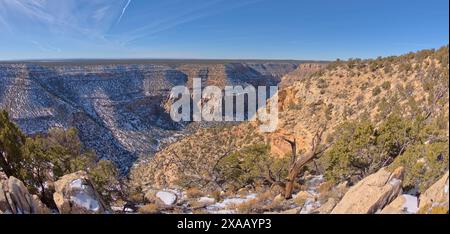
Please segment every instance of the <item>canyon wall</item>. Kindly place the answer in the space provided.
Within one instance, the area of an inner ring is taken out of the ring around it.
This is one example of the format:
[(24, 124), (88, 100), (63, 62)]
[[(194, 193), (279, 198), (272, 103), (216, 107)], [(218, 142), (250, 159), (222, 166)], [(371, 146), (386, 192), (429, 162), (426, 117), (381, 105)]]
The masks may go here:
[(0, 64), (0, 109), (6, 109), (12, 118), (26, 134), (44, 133), (52, 127), (74, 127), (78, 130), (80, 138), (87, 148), (94, 149), (99, 157), (113, 160), (123, 172), (127, 172), (134, 161), (140, 156), (148, 156), (159, 150), (162, 145), (175, 139), (174, 136), (182, 135), (186, 126), (172, 121), (164, 105), (168, 99), (171, 88), (177, 85), (184, 85), (191, 87), (193, 78), (202, 78), (203, 85), (275, 85), (281, 82), (282, 77), (298, 68), (298, 63), (293, 62), (255, 63), (222, 63), (198, 64), (194, 63), (166, 64), (76, 64), (17, 63)]

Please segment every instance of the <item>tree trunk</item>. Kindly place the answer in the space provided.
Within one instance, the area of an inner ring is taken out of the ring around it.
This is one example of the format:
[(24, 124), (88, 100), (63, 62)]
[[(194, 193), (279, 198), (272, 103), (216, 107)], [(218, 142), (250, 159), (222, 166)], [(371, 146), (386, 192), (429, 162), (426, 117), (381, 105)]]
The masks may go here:
[(311, 152), (298, 159), (291, 168), (288, 175), (286, 187), (285, 192), (285, 198), (289, 200), (292, 196), (293, 188), (295, 180), (303, 167), (304, 166), (315, 158), (316, 154), (312, 152)]
[[(284, 138), (285, 142), (286, 141), (291, 145), (292, 151), (292, 157), (291, 166), (289, 172), (285, 189), (285, 199), (291, 199), (295, 180), (299, 174), (302, 168), (311, 161), (324, 151), (319, 152), (319, 146), (321, 142), (323, 132), (324, 132), (326, 125), (319, 129), (316, 133), (312, 140), (311, 145), (311, 149), (306, 153), (302, 155), (297, 159), (297, 147), (295, 138), (293, 141)], [(325, 150), (328, 146), (324, 148)]]
[(14, 176), (13, 173), (12, 169), (4, 157), (3, 152), (1, 152), (0, 157), (0, 165), (2, 170), (6, 175), (9, 179), (10, 176)]

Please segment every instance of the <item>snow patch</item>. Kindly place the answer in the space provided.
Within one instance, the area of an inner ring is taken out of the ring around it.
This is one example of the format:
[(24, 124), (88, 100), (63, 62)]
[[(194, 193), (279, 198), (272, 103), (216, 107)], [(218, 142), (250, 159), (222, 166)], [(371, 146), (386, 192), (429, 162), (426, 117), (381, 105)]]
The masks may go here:
[(69, 185), (71, 189), (76, 192), (70, 197), (71, 202), (77, 204), (78, 206), (90, 211), (97, 212), (100, 210), (100, 206), (99, 201), (91, 196), (90, 195), (86, 190), (90, 187), (84, 184), (83, 183), (83, 179), (79, 178), (80, 179), (73, 180)]
[(82, 191), (80, 191), (80, 192), (70, 197), (70, 200), (74, 203), (81, 207), (85, 208), (87, 210), (97, 212), (100, 210), (100, 206), (99, 202), (91, 197), (86, 193)]
[(413, 214), (417, 213), (419, 208), (418, 207), (418, 199), (417, 197), (405, 194), (406, 195), (401, 195), (404, 197), (405, 201), (405, 202), (403, 205), (403, 209), (408, 213)]
[(390, 184), (393, 186), (395, 186), (401, 183), (402, 181), (396, 178), (393, 178), (393, 179), (389, 181), (389, 185)]
[(213, 198), (206, 197), (203, 197), (199, 198), (198, 202), (200, 203), (207, 204), (211, 204), (215, 203), (215, 199)]
[(226, 198), (221, 202), (208, 206), (206, 209), (212, 213), (219, 214), (234, 214), (235, 212), (234, 210), (226, 209), (228, 207), (232, 205), (238, 205), (248, 201), (256, 198), (258, 196), (257, 195), (252, 193), (243, 198), (237, 197)]
[(79, 189), (81, 190), (86, 188), (85, 184), (84, 186), (83, 184), (83, 180), (81, 179), (75, 179), (77, 180), (73, 180), (70, 184), (70, 188), (75, 189)]

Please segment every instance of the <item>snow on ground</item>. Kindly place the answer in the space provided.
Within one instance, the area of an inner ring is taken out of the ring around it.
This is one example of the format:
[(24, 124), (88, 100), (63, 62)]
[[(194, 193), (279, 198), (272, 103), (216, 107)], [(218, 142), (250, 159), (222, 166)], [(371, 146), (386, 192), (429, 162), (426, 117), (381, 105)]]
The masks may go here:
[(418, 212), (418, 201), (417, 197), (405, 194), (403, 195), (401, 195), (405, 198), (405, 202), (403, 206), (404, 209), (407, 213), (414, 214)]
[(91, 197), (89, 193), (85, 190), (89, 187), (85, 185), (84, 185), (82, 179), (76, 179), (70, 183), (70, 186), (73, 191), (76, 191), (70, 198), (71, 201), (79, 206), (84, 208), (87, 210), (93, 211), (95, 212), (99, 211), (100, 207), (99, 201), (96, 199)]
[(86, 193), (82, 192), (80, 192), (70, 197), (70, 199), (71, 201), (79, 206), (91, 211), (98, 212), (100, 208), (100, 206), (99, 202), (91, 197)]
[(392, 179), (389, 183), (393, 186), (395, 186), (401, 183), (402, 183), (402, 181), (396, 178)]
[(304, 205), (300, 212), (300, 214), (308, 214), (317, 209), (322, 205), (322, 204), (314, 198), (319, 195), (317, 190), (319, 185), (324, 182), (324, 177), (323, 175), (319, 175), (317, 176), (313, 176), (306, 182), (307, 188), (308, 186), (307, 192), (313, 195), (312, 196), (306, 200)]
[(215, 203), (215, 199), (214, 198), (206, 197), (202, 197), (198, 199), (198, 202), (204, 204), (211, 204)]
[(75, 179), (77, 180), (73, 180), (70, 184), (70, 187), (73, 189), (77, 189), (82, 190), (86, 188), (85, 184), (84, 186), (83, 183), (82, 179)]
[(231, 209), (226, 208), (232, 205), (238, 205), (248, 201), (256, 198), (257, 194), (252, 193), (243, 198), (239, 197), (233, 197), (227, 198), (225, 199), (221, 202), (216, 203), (205, 208), (211, 213), (220, 214), (231, 214), (236, 213), (236, 211)]

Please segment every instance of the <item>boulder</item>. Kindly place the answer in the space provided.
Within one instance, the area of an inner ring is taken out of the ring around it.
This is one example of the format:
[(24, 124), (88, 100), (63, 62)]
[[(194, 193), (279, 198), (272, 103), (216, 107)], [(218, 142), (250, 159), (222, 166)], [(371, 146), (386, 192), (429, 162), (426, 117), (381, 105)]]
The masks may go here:
[(420, 197), (419, 204), (419, 208), (422, 212), (427, 213), (435, 207), (440, 207), (448, 209), (449, 205), (449, 171), (439, 180), (423, 193)]
[(319, 208), (312, 212), (312, 213), (325, 214), (329, 214), (333, 209), (336, 205), (337, 203), (336, 199), (332, 198), (330, 198), (329, 200), (319, 207)]
[(28, 190), (23, 183), (23, 182), (12, 176), (8, 179), (0, 182), (0, 210), (2, 213), (21, 214), (43, 214), (50, 213), (50, 210), (46, 207), (42, 203), (36, 195), (31, 195)]
[(278, 194), (278, 195), (274, 197), (273, 201), (276, 203), (280, 203), (284, 201), (285, 201), (285, 197), (281, 194)]
[(349, 189), (340, 202), (336, 206), (331, 213), (334, 214), (372, 214), (382, 209), (393, 200), (401, 193), (402, 183), (404, 172), (404, 168), (400, 167), (393, 172), (390, 172), (384, 168), (380, 169), (377, 173), (371, 175), (365, 178)]
[(164, 204), (170, 206), (175, 204), (177, 200), (177, 196), (176, 194), (169, 191), (160, 191), (156, 193), (156, 197)]
[(405, 194), (399, 196), (392, 202), (383, 209), (380, 213), (383, 214), (413, 214), (417, 213), (418, 209), (418, 201), (417, 197)]
[(86, 172), (80, 171), (75, 173), (69, 174), (62, 177), (57, 181), (55, 183), (55, 192), (53, 196), (56, 205), (58, 209), (61, 214), (94, 214), (109, 213), (109, 209), (102, 200), (101, 198), (94, 188), (88, 177)]

